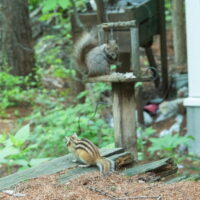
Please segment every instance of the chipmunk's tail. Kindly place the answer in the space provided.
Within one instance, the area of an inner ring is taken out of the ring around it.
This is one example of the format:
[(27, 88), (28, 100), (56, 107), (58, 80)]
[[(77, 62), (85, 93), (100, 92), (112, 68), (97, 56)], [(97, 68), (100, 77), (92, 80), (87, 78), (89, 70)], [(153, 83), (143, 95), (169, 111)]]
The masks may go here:
[(100, 171), (103, 175), (107, 175), (115, 170), (115, 163), (114, 161), (107, 158), (101, 157), (96, 161), (98, 162), (96, 162), (98, 167)]

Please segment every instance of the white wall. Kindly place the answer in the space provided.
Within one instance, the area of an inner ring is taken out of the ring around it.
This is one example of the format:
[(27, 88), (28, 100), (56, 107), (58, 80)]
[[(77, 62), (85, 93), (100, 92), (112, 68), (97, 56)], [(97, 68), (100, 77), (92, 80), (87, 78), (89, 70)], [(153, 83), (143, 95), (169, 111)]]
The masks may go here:
[(192, 97), (200, 97), (200, 0), (185, 0), (186, 6), (186, 19), (187, 39), (187, 44), (188, 64), (189, 92), (189, 96)]
[(188, 73), (189, 87), (189, 96), (184, 102), (187, 108), (187, 130), (188, 134), (193, 136), (196, 139), (190, 143), (189, 152), (194, 153), (198, 155), (200, 155), (200, 0), (185, 0), (186, 6), (186, 22), (187, 44)]

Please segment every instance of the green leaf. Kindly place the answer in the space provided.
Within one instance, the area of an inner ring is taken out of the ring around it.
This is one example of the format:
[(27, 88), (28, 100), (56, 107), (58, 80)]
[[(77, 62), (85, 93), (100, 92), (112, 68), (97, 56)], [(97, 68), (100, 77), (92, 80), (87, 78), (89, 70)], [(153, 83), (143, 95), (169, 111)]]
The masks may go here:
[(18, 141), (23, 141), (23, 142), (27, 140), (30, 135), (30, 125), (28, 124), (24, 126), (15, 134), (14, 138)]
[(3, 157), (4, 158), (11, 155), (15, 155), (20, 153), (19, 149), (15, 148), (16, 147), (8, 146), (10, 147), (6, 147), (0, 151), (0, 161)]
[(16, 165), (24, 166), (28, 166), (28, 161), (27, 161), (23, 159), (17, 159), (19, 160), (14, 160), (13, 164), (14, 163)]
[(45, 2), (44, 0), (43, 6), (43, 10), (42, 8), (43, 13), (47, 13), (47, 12), (52, 10), (56, 8), (58, 1), (59, 0), (46, 0)]
[(71, 4), (69, 0), (59, 0), (58, 3), (63, 9), (65, 9), (71, 6)]
[(152, 146), (148, 149), (150, 152), (151, 153), (153, 153), (158, 150), (162, 150), (166, 151), (171, 152), (177, 147), (182, 144), (184, 145), (188, 145), (191, 140), (191, 138), (187, 136), (179, 136), (179, 134), (174, 134), (176, 135), (166, 135), (162, 137), (158, 138), (152, 138), (148, 139), (152, 142)]

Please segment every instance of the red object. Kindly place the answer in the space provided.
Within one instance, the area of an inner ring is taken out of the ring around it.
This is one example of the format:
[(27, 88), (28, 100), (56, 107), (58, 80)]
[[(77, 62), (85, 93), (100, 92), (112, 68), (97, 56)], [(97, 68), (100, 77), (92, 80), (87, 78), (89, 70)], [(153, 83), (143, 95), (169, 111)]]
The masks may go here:
[(156, 104), (149, 104), (145, 106), (144, 105), (144, 110), (148, 111), (150, 114), (155, 115), (157, 110), (158, 110), (158, 105)]

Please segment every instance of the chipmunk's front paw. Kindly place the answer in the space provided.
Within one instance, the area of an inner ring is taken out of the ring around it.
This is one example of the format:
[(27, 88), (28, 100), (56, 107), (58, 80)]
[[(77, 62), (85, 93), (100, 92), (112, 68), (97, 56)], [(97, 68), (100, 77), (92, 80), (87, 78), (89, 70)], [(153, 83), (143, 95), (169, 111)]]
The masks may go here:
[(84, 167), (89, 167), (91, 165), (79, 165), (79, 167), (86, 168)]

